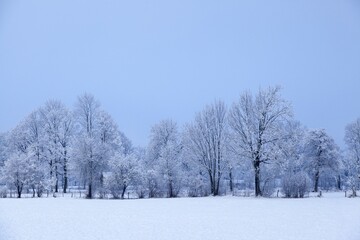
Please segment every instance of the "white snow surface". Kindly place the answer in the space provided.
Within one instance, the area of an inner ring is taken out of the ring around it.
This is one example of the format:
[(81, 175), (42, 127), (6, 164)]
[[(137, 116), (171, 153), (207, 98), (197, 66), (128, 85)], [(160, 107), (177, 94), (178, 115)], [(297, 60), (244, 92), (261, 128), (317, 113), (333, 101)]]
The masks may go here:
[(0, 199), (0, 240), (54, 240), (60, 239), (89, 240), (132, 239), (136, 240), (149, 239), (159, 240), (163, 239), (172, 240), (188, 239), (195, 240), (230, 239), (245, 240), (305, 240), (309, 239), (313, 240), (360, 240), (360, 198), (347, 199), (340, 193), (332, 193), (320, 198), (313, 197), (302, 199), (222, 197), (161, 199), (123, 200), (92, 200), (64, 198), (18, 199)]

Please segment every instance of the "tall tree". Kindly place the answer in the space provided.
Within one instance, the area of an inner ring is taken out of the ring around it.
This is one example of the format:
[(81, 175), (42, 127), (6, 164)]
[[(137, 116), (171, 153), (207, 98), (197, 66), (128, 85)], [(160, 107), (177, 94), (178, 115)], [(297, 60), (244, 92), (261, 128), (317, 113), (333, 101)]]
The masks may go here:
[(149, 162), (153, 163), (154, 170), (156, 170), (164, 183), (168, 198), (169, 197), (176, 197), (180, 189), (181, 177), (181, 169), (182, 165), (179, 157), (182, 148), (180, 144), (178, 130), (177, 125), (174, 121), (170, 120), (164, 120), (159, 123), (153, 126), (151, 130), (151, 134), (149, 146), (148, 150), (149, 152)]
[(196, 115), (195, 121), (186, 126), (185, 140), (184, 140), (189, 157), (197, 163), (207, 172), (210, 182), (211, 194), (215, 195), (219, 195), (220, 181), (224, 168), (226, 167), (226, 163), (224, 159), (225, 155), (227, 140), (227, 131), (226, 110), (225, 103), (218, 101), (210, 105), (206, 106), (204, 110)]
[(70, 156), (69, 152), (72, 142), (73, 133), (74, 127), (73, 129), (74, 122), (72, 113), (66, 109), (63, 109), (62, 121), (61, 122), (59, 136), (59, 142), (61, 146), (61, 160), (63, 181), (63, 192), (65, 193), (67, 192), (69, 175), (69, 162)]
[(345, 129), (345, 142), (347, 146), (347, 155), (345, 160), (345, 164), (347, 171), (348, 178), (348, 182), (353, 192), (353, 196), (357, 196), (356, 192), (360, 186), (360, 117), (357, 120), (347, 125)]
[(62, 179), (63, 190), (65, 193), (68, 185), (68, 162), (69, 156), (68, 152), (69, 144), (71, 138), (72, 132), (72, 122), (73, 122), (71, 114), (61, 102), (57, 100), (48, 100), (45, 104), (40, 110), (44, 131), (44, 135), (43, 137), (46, 142), (45, 149), (45, 156), (48, 161), (50, 170), (50, 176), (54, 182), (54, 189), (57, 193), (59, 189), (59, 183)]
[(121, 140), (117, 126), (109, 114), (100, 109), (100, 103), (95, 99), (93, 95), (85, 94), (78, 98), (75, 111), (75, 117), (77, 125), (77, 130), (76, 141), (73, 153), (73, 158), (75, 167), (81, 174), (83, 176), (88, 188), (87, 198), (93, 198), (97, 186), (103, 187), (104, 174), (103, 174), (107, 167), (110, 158), (116, 149), (120, 148)]
[(283, 131), (281, 131), (281, 127), (284, 121), (286, 121), (292, 116), (290, 104), (281, 97), (279, 87), (270, 87), (264, 90), (260, 89), (257, 95), (254, 98), (251, 93), (246, 92), (241, 95), (239, 101), (233, 104), (229, 116), (229, 122), (233, 132), (233, 142), (235, 145), (234, 149), (237, 149), (240, 159), (247, 159), (251, 161), (254, 170), (255, 184), (255, 195), (258, 196), (262, 195), (260, 183), (261, 183), (260, 175), (263, 164), (272, 162), (275, 158), (273, 155), (278, 144), (285, 136)]
[(306, 159), (308, 171), (312, 174), (314, 182), (314, 192), (318, 192), (319, 182), (320, 177), (322, 173), (326, 170), (332, 170), (336, 173), (339, 165), (339, 161), (340, 155), (339, 148), (336, 144), (333, 138), (328, 135), (324, 129), (317, 130), (313, 130), (309, 131), (306, 137), (305, 143), (304, 154)]
[(42, 192), (46, 189), (50, 181), (46, 172), (44, 157), (44, 149), (45, 143), (43, 140), (43, 130), (42, 126), (43, 124), (38, 110), (34, 111), (15, 127), (8, 136), (8, 147), (7, 149), (9, 158), (14, 162), (22, 162), (28, 166), (22, 171), (26, 170), (26, 175), (28, 178), (26, 182), (33, 191), (33, 197), (37, 192), (37, 196), (41, 196)]
[(115, 151), (118, 153), (123, 154), (124, 150), (121, 145), (122, 141), (121, 136), (116, 123), (115, 123), (110, 115), (106, 111), (100, 110), (97, 116), (96, 125), (97, 130), (96, 131), (95, 140), (99, 139), (100, 143), (99, 141), (97, 148), (98, 162), (101, 163), (99, 170), (100, 174), (99, 185), (100, 195), (101, 199), (105, 194), (104, 177), (104, 171), (106, 171), (108, 167), (107, 164), (109, 160), (115, 153)]
[(96, 181), (99, 180), (103, 164), (100, 160), (100, 156), (98, 154), (98, 149), (101, 142), (99, 137), (98, 139), (96, 135), (97, 127), (97, 122), (100, 109), (100, 103), (95, 99), (93, 95), (87, 94), (78, 97), (75, 111), (75, 115), (77, 126), (77, 134), (76, 141), (73, 154), (75, 167), (84, 176), (84, 180), (87, 184), (88, 190), (87, 194), (87, 198), (93, 198), (94, 190)]

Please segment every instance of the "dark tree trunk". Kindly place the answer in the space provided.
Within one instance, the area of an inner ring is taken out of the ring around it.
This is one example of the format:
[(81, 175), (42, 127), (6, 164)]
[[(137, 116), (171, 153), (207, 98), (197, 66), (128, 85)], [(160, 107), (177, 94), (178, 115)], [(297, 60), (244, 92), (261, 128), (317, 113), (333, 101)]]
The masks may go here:
[(215, 189), (214, 196), (218, 196), (219, 194), (220, 181), (221, 177), (221, 173), (218, 171)]
[(93, 184), (89, 183), (88, 188), (88, 192), (87, 197), (88, 199), (92, 199), (92, 185)]
[(340, 190), (341, 190), (341, 178), (340, 173), (337, 177), (337, 189)]
[(21, 198), (22, 191), (22, 187), (23, 186), (19, 185), (17, 187), (17, 198)]
[(220, 141), (218, 144), (218, 151), (217, 168), (217, 173), (216, 190), (214, 196), (220, 195), (219, 194), (220, 183), (221, 175), (221, 160)]
[(67, 173), (64, 173), (64, 182), (63, 189), (63, 193), (67, 193), (68, 183), (68, 178)]
[[(52, 159), (49, 163), (50, 169), (50, 176), (51, 182), (53, 179), (52, 180), (53, 177), (53, 164)], [(51, 183), (50, 187), (51, 193), (53, 190), (53, 186)]]
[(233, 192), (233, 180), (232, 169), (230, 169), (229, 174), (229, 181), (230, 191)]
[(64, 183), (63, 184), (63, 193), (67, 193), (68, 183), (67, 167), (67, 153), (65, 150), (64, 155), (65, 155), (63, 161), (64, 159), (63, 172), (64, 170), (63, 177), (64, 175), (63, 179)]
[(102, 172), (101, 171), (100, 178), (100, 196), (101, 200), (103, 198), (105, 198), (104, 182), (104, 176)]
[(214, 164), (213, 170), (212, 175), (213, 173), (212, 179), (213, 185), (212, 190), (213, 188), (212, 193), (215, 197), (216, 195), (216, 165)]
[(314, 192), (318, 192), (318, 186), (320, 174), (319, 170), (317, 170), (315, 174), (315, 179), (314, 188)]
[(257, 159), (254, 163), (255, 179), (255, 195), (256, 197), (261, 196), (262, 196), (262, 194), (260, 186), (260, 161), (258, 160)]
[(56, 179), (55, 184), (55, 193), (59, 193), (58, 192), (59, 184), (58, 186), (59, 183), (58, 178), (59, 178), (57, 166), (55, 166), (55, 175)]
[(211, 188), (211, 194), (214, 194), (215, 190), (215, 188), (214, 184), (215, 186), (213, 176), (211, 171), (210, 170), (208, 171), (210, 180)]
[(173, 185), (172, 180), (169, 180), (168, 189), (169, 187), (168, 196), (171, 198), (175, 197), (175, 195), (173, 189)]
[(124, 199), (124, 197), (126, 190), (127, 186), (124, 184), (121, 195), (121, 199)]
[(56, 179), (55, 186), (55, 193), (58, 193), (58, 179)]

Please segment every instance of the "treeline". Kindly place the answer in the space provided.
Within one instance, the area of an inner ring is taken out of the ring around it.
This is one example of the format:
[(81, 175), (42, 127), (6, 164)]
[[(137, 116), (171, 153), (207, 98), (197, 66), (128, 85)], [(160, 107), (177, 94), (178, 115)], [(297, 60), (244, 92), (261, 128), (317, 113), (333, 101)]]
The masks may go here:
[(85, 188), (87, 198), (124, 198), (125, 192), (131, 190), (140, 198), (163, 197), (221, 195), (228, 191), (251, 190), (255, 196), (271, 196), (279, 188), (285, 197), (303, 197), (310, 191), (318, 191), (322, 189), (349, 189), (354, 197), (360, 185), (360, 118), (348, 125), (345, 130), (346, 149), (342, 151), (324, 129), (309, 130), (293, 118), (291, 104), (281, 97), (279, 86), (258, 90), (255, 95), (246, 91), (229, 107), (220, 101), (215, 101), (196, 114), (194, 120), (181, 128), (172, 120), (163, 120), (152, 127), (149, 142), (146, 148), (134, 147), (107, 112), (102, 109), (99, 102), (90, 94), (79, 95), (74, 109), (70, 110), (59, 101), (52, 99), (29, 115), (12, 130), (0, 135), (0, 194), (5, 197), (9, 191), (15, 191), (19, 199), (24, 191), (31, 191), (34, 197), (40, 197), (46, 192), (67, 192), (70, 187)]

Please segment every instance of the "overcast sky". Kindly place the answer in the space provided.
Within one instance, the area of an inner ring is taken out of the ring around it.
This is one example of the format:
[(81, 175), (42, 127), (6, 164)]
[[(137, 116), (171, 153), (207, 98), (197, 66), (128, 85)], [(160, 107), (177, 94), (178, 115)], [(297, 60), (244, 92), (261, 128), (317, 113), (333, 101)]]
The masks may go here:
[(59, 99), (72, 109), (78, 95), (87, 92), (94, 94), (104, 107), (114, 118), (123, 132), (137, 145), (146, 145), (151, 125), (165, 118), (170, 118), (182, 124), (193, 119), (196, 112), (215, 99), (221, 99), (230, 105), (245, 89), (255, 92), (261, 87), (281, 84), (283, 96), (292, 103), (296, 118), (309, 128), (324, 128), (342, 145), (344, 126), (360, 116), (360, 0), (243, 1), (145, 0), (124, 1), (118, 0), (61, 0), (56, 1), (42, 0), (0, 0), (0, 133), (9, 130), (32, 111), (49, 99)]

